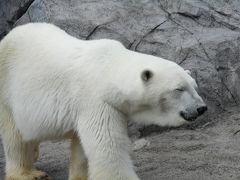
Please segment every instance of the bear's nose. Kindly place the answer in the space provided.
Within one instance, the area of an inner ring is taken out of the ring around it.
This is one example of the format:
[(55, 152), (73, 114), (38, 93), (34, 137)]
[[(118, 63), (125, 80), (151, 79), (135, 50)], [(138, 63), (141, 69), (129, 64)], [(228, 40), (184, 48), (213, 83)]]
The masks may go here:
[(203, 114), (204, 112), (208, 110), (207, 106), (202, 106), (198, 108), (197, 107), (197, 111), (199, 116)]

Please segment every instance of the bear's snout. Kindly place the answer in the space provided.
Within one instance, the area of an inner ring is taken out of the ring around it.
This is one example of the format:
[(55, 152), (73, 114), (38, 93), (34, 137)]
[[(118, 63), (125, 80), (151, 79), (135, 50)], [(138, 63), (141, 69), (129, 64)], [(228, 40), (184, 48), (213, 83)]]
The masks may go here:
[(189, 121), (193, 121), (198, 117), (197, 113), (191, 114), (185, 111), (180, 111), (180, 115), (184, 120)]
[(206, 105), (204, 105), (199, 107), (195, 110), (193, 111), (195, 112), (192, 112), (188, 110), (184, 111), (180, 111), (180, 116), (187, 121), (193, 121), (199, 116), (200, 116), (205, 113), (208, 109)]

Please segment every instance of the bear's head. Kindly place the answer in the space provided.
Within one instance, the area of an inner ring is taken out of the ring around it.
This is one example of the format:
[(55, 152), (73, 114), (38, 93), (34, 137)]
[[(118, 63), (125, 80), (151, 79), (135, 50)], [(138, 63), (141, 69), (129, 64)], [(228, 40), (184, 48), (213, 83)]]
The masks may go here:
[(121, 70), (121, 66), (114, 70), (112, 78), (114, 78), (114, 88), (111, 88), (111, 92), (107, 93), (110, 104), (123, 113), (131, 120), (146, 124), (153, 124), (163, 126), (177, 126), (194, 120), (199, 116), (203, 114), (208, 108), (198, 93), (198, 87), (196, 81), (191, 76), (189, 71), (185, 70), (177, 64), (173, 62), (160, 58), (134, 52), (128, 52), (125, 58), (129, 59)]
[(145, 124), (153, 124), (163, 126), (178, 126), (188, 122), (193, 121), (199, 116), (203, 114), (208, 108), (198, 93), (198, 87), (196, 81), (191, 76), (189, 71), (184, 69), (174, 62), (153, 56), (130, 51), (122, 49), (121, 53), (119, 47), (118, 49), (116, 58), (111, 59), (111, 61), (116, 61), (117, 66), (112, 66), (111, 71), (111, 76), (105, 79), (107, 84), (107, 90), (105, 89), (104, 101), (106, 102), (125, 115), (128, 119)]
[(206, 105), (198, 93), (198, 87), (195, 80), (191, 76), (189, 71), (184, 69), (175, 63), (159, 58), (159, 62), (154, 63), (146, 68), (143, 68), (139, 74), (140, 81), (142, 90), (140, 101), (135, 100), (129, 103), (130, 105), (129, 118), (134, 120), (136, 122), (140, 122), (146, 124), (153, 124), (163, 126), (178, 126), (187, 122), (193, 121), (199, 116), (203, 114), (207, 109)]

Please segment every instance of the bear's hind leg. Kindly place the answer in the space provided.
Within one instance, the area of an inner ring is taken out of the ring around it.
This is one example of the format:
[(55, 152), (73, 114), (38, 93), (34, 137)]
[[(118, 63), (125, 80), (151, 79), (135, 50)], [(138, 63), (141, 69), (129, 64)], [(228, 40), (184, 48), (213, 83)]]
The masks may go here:
[(34, 155), (35, 155), (34, 151), (35, 145), (35, 143), (28, 142), (24, 142), (22, 139), (21, 135), (13, 123), (12, 123), (10, 119), (9, 121), (5, 121), (4, 124), (5, 129), (1, 132), (5, 155), (6, 161), (6, 176), (5, 180), (49, 180), (51, 179), (46, 173), (33, 169), (32, 166), (35, 159)]
[(73, 135), (72, 141), (71, 144), (71, 155), (69, 171), (69, 180), (87, 180), (87, 160), (81, 144), (77, 135)]

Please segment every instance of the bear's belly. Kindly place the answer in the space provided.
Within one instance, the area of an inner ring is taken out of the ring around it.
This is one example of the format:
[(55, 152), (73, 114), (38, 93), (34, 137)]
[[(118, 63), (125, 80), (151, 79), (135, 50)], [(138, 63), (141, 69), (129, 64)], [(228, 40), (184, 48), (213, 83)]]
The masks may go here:
[[(59, 93), (61, 94), (57, 95), (58, 91), (51, 91), (46, 89), (40, 90), (44, 92), (41, 92), (38, 88), (35, 93), (33, 90), (23, 91), (14, 91), (13, 95), (9, 102), (13, 117), (13, 121), (16, 125), (20, 132), (24, 140), (28, 141), (35, 140), (39, 140), (39, 141), (57, 138), (62, 136), (73, 129), (74, 129), (76, 122), (77, 114), (76, 108), (71, 106), (68, 100), (65, 99), (68, 95)], [(18, 94), (15, 92), (19, 92)]]
[(23, 139), (23, 140), (28, 141), (40, 141), (57, 139), (62, 138), (67, 134), (72, 131), (73, 131), (73, 128), (68, 126), (56, 127), (51, 127), (37, 126), (31, 127), (33, 126), (24, 126), (26, 127), (22, 127), (18, 128)]
[(66, 134), (68, 132), (74, 129), (76, 123), (74, 119), (72, 118), (71, 114), (61, 114), (60, 112), (56, 113), (48, 112), (47, 110), (43, 112), (39, 113), (35, 111), (30, 110), (29, 114), (25, 111), (24, 113), (18, 113), (14, 114), (16, 115), (13, 119), (22, 136), (22, 138), (26, 141), (33, 141), (31, 140), (38, 141), (49, 140), (51, 139), (60, 138)]
[(65, 125), (57, 126), (59, 125), (54, 125), (54, 123), (49, 123), (45, 126), (41, 124), (36, 124), (33, 126), (30, 125), (20, 126), (17, 125), (18, 130), (19, 128), (20, 133), (22, 136), (23, 140), (28, 141), (38, 141), (51, 140), (61, 138), (65, 136), (70, 132), (73, 131), (73, 126), (69, 125)]
[(73, 131), (73, 129), (71, 128), (46, 128), (42, 127), (38, 128), (34, 128), (28, 129), (26, 126), (26, 129), (21, 129), (20, 132), (23, 138), (23, 140), (28, 141), (44, 141), (49, 140), (60, 139), (66, 136), (69, 132)]

